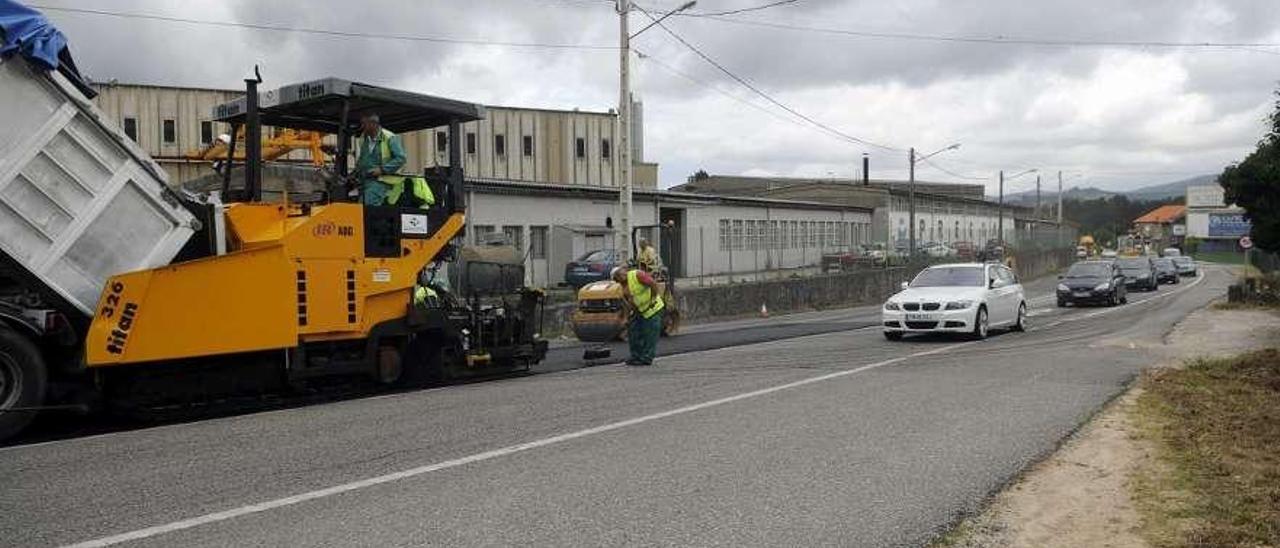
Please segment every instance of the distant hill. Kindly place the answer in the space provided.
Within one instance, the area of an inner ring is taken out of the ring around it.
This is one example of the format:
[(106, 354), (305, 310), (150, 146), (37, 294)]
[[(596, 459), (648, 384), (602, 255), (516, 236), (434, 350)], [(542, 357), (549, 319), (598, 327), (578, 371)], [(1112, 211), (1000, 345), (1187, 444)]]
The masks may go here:
[[(1147, 186), (1127, 191), (1118, 192), (1089, 187), (1073, 187), (1064, 192), (1064, 198), (1070, 200), (1091, 200), (1118, 195), (1124, 195), (1132, 200), (1147, 201), (1157, 201), (1184, 196), (1186, 187), (1213, 184), (1218, 175), (1202, 175), (1177, 181)], [(1034, 190), (1005, 195), (1005, 202), (1018, 205), (1034, 205), (1036, 198)], [(1042, 204), (1053, 203), (1057, 198), (1057, 193), (1043, 189), (1041, 195)]]

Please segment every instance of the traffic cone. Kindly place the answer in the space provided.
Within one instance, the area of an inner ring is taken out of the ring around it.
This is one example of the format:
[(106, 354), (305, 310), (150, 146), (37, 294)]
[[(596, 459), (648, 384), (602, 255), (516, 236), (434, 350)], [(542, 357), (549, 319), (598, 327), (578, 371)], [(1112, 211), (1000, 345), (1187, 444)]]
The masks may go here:
[(760, 309), (760, 317), (765, 318), (769, 317), (769, 313), (766, 304), (762, 302)]

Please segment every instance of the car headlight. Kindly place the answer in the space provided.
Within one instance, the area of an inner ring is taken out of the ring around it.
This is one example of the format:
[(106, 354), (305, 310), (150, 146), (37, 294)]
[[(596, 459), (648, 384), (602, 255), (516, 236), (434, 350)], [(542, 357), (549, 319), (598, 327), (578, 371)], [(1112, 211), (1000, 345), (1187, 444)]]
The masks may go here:
[(964, 300), (958, 301), (948, 302), (945, 307), (945, 310), (962, 310), (970, 307), (974, 303), (970, 300)]
[(896, 311), (901, 309), (898, 303), (890, 301), (885, 303), (884, 308), (886, 310), (891, 310)]
[(1064, 284), (1060, 284), (1057, 286), (1057, 290), (1063, 292), (1069, 292), (1070, 288)]
[(1096, 291), (1104, 291), (1110, 289), (1110, 283), (1108, 283), (1104, 282), (1094, 287), (1095, 292)]

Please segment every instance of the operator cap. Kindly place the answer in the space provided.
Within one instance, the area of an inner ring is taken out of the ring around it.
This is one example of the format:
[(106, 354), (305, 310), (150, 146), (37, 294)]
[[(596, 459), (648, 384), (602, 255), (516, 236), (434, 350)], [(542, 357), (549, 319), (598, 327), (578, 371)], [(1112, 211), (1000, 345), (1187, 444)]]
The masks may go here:
[(625, 272), (624, 267), (618, 266), (613, 268), (610, 272), (610, 279), (617, 278), (621, 274)]

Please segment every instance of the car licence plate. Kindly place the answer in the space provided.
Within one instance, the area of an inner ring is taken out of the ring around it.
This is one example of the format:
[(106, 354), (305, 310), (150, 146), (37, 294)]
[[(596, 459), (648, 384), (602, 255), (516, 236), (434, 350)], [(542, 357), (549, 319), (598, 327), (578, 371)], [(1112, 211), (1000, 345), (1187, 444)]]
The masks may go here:
[(1072, 294), (1077, 297), (1086, 297), (1090, 296), (1090, 292), (1088, 291), (1077, 291)]
[(935, 321), (938, 319), (938, 315), (934, 314), (912, 313), (905, 314), (908, 321)]

